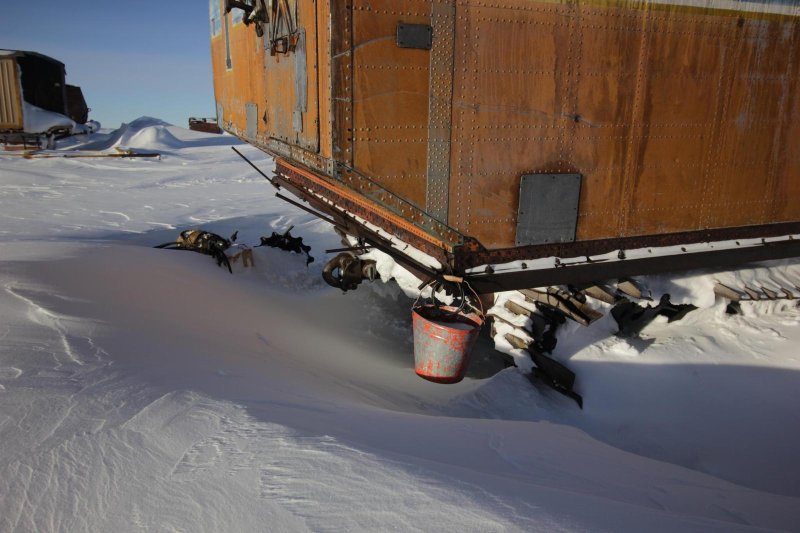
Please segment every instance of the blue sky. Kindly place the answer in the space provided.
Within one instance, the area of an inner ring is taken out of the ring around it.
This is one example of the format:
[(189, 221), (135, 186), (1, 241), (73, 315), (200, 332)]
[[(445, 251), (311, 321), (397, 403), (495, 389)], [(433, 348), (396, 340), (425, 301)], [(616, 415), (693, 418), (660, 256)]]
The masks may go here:
[(81, 86), (91, 111), (90, 117), (101, 122), (104, 127), (114, 127), (143, 115), (157, 117), (185, 127), (189, 116), (215, 116), (210, 55), (208, 2), (204, 0), (134, 1), (68, 0), (39, 0), (35, 2), (25, 1), (4, 1), (0, 12), (0, 48), (31, 50), (53, 57), (66, 65), (68, 83)]

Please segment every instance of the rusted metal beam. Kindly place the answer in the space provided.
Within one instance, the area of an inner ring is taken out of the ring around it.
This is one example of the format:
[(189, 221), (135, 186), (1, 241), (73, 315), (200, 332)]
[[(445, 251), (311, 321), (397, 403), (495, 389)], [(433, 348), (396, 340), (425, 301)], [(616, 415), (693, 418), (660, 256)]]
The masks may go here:
[(677, 233), (574, 242), (468, 252), (460, 250), (456, 251), (454, 268), (459, 271), (489, 264), (497, 264), (548, 257), (570, 258), (575, 257), (590, 257), (609, 253), (629, 250), (658, 247), (677, 246), (692, 244), (760, 238), (780, 237), (787, 235), (800, 234), (800, 222), (784, 223), (713, 229)]
[(521, 289), (538, 286), (590, 283), (594, 280), (603, 279), (612, 279), (636, 275), (647, 275), (711, 267), (718, 268), (734, 266), (750, 262), (788, 258), (800, 256), (800, 240), (788, 240), (779, 242), (768, 243), (752, 247), (683, 254), (679, 256), (668, 256), (614, 261), (598, 263), (589, 263), (536, 270), (524, 270), (506, 273), (469, 275), (465, 278), (478, 293), (487, 293)]
[(337, 221), (313, 210), (277, 192), (275, 196), (309, 213), (322, 220), (331, 224), (335, 226), (340, 227), (340, 225)]
[(429, 234), (402, 217), (397, 215), (374, 203), (355, 191), (351, 191), (339, 183), (334, 183), (310, 170), (292, 165), (285, 161), (279, 159), (276, 163), (276, 171), (281, 181), (296, 185), (300, 195), (307, 196), (319, 195), (325, 198), (343, 210), (357, 216), (395, 236), (404, 242), (422, 251), (435, 258), (444, 265), (449, 265), (448, 249), (453, 245), (445, 242), (439, 237)]

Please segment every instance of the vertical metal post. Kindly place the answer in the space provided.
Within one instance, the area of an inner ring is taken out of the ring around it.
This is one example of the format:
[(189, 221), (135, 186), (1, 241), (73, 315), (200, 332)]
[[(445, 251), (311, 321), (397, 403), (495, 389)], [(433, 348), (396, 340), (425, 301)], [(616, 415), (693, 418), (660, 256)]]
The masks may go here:
[(426, 210), (431, 216), (444, 223), (448, 221), (451, 142), (454, 52), (456, 7), (454, 0), (433, 0), (431, 4), (431, 24), (433, 31), (433, 41), (430, 56), (429, 107), (427, 170), (426, 203)]

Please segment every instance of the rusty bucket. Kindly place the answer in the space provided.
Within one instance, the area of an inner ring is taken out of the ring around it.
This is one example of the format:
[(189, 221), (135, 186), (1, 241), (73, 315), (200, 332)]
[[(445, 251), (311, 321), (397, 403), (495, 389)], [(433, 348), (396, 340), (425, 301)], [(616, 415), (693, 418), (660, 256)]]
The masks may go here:
[(483, 320), (479, 314), (466, 312), (463, 307), (441, 306), (434, 300), (434, 304), (415, 305), (412, 310), (415, 365), (416, 374), (425, 379), (439, 383), (457, 383), (463, 379), (469, 364), (472, 349), (478, 337)]

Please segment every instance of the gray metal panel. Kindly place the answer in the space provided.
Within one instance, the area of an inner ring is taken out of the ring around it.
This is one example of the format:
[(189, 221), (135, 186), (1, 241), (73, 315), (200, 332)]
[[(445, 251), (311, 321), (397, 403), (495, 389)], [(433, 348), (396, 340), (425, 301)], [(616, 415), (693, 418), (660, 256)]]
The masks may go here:
[(221, 102), (217, 102), (216, 105), (216, 109), (217, 125), (221, 128), (225, 127), (224, 126), (224, 108)]
[(303, 113), (296, 109), (293, 113), (293, 127), (296, 133), (303, 133)]
[[(295, 107), (295, 111), (303, 113), (307, 112), (308, 106), (308, 76), (307, 67), (306, 36), (305, 29), (300, 29), (298, 33), (298, 39), (295, 51), (295, 92), (296, 98)], [(302, 126), (299, 128), (295, 127), (295, 131), (302, 131)]]
[(432, 46), (432, 39), (433, 31), (431, 26), (422, 24), (414, 24), (398, 23), (396, 30), (396, 42), (398, 47), (405, 48), (410, 48), (430, 50)]
[(258, 109), (257, 104), (253, 103), (245, 103), (246, 111), (246, 134), (249, 139), (254, 139), (257, 137), (258, 125)]
[(520, 184), (520, 195), (517, 223), (516, 246), (574, 242), (577, 223), (581, 184), (581, 174), (531, 174), (522, 176)]
[(454, 50), (455, 0), (438, 0), (431, 3), (431, 20), (434, 33), (429, 65), (429, 110), (426, 199), (426, 211), (437, 220), (448, 223), (450, 169)]
[(230, 39), (230, 33), (228, 19), (230, 17), (224, 16), (225, 37), (226, 53), (226, 69), (232, 69), (232, 61)]

